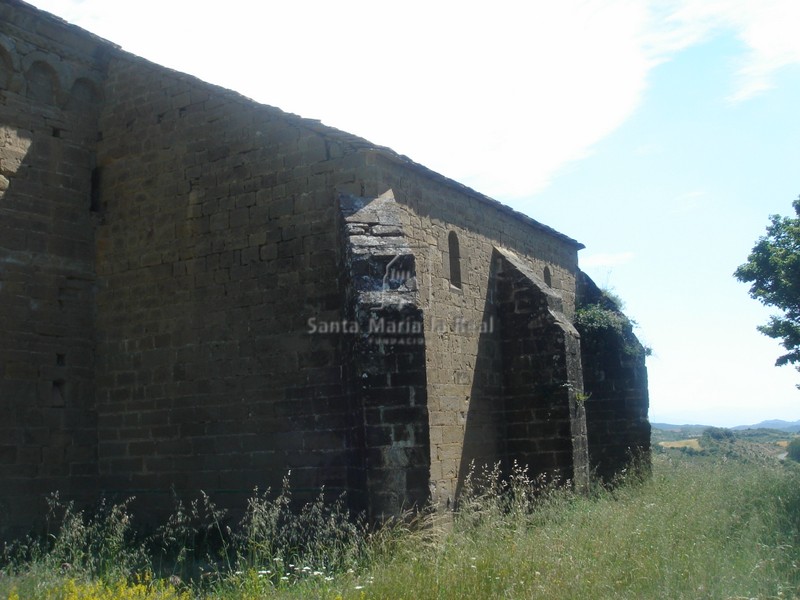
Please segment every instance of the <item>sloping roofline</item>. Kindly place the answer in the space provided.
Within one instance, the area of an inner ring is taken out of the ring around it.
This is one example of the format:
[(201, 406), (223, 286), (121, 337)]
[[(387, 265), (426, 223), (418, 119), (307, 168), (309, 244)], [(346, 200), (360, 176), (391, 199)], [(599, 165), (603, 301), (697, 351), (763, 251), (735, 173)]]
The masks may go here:
[(387, 147), (378, 145), (358, 136), (324, 124), (320, 120), (305, 118), (249, 98), (238, 92), (206, 82), (199, 78), (155, 63), (126, 51), (116, 44), (22, 0), (0, 0), (6, 3), (34, 13), (40, 18), (48, 20), (77, 34), (87, 37), (99, 45), (105, 45), (112, 51), (152, 65), (160, 69), (172, 72), (178, 77), (195, 80), (207, 86), (211, 86), (243, 101), (260, 105), (276, 111), (294, 124), (312, 131), (329, 140), (345, 143), (356, 151), (369, 151), (376, 152), (394, 163), (409, 169), (423, 176), (469, 196), (525, 224), (550, 235), (572, 246), (577, 250), (585, 248), (582, 243), (492, 198), (416, 162), (404, 155), (398, 153)]
[(405, 155), (400, 155), (389, 148), (378, 146), (372, 146), (384, 156), (428, 178), (441, 183), (473, 198), (528, 225), (540, 230), (574, 247), (578, 250), (585, 248), (584, 244), (558, 231), (499, 201), (477, 191), (472, 188), (432, 170), (425, 166), (415, 162)]

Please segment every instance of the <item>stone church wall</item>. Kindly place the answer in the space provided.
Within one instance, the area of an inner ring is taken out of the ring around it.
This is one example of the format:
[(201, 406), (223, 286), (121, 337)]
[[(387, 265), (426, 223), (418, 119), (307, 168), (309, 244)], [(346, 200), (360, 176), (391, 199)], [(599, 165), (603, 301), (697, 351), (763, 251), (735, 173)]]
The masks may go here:
[[(582, 403), (581, 359), (590, 364), (593, 385), (600, 385), (607, 359), (601, 346), (581, 350), (574, 327), (579, 243), (384, 148), (127, 54), (114, 45), (15, 0), (0, 0), (0, 434), (0, 538), (36, 523), (49, 490), (83, 502), (103, 494), (116, 498), (138, 497), (133, 507), (146, 521), (160, 518), (173, 507), (173, 491), (186, 497), (204, 490), (222, 507), (241, 509), (255, 487), (277, 486), (287, 472), (299, 500), (315, 495), (323, 485), (332, 497), (346, 491), (351, 506), (376, 517), (430, 500), (452, 507), (472, 463), (509, 465), (516, 458), (583, 482), (588, 459), (615, 469), (622, 456), (611, 435), (621, 420), (631, 422), (630, 444), (645, 444), (646, 384), (643, 361), (624, 365), (616, 377), (631, 392), (622, 400), (614, 386), (605, 387), (588, 429)], [(354, 322), (368, 327), (372, 319), (420, 321), (414, 344), (380, 343), (346, 329)]]
[(339, 143), (311, 129), (308, 122), (137, 59), (121, 56), (111, 62), (106, 83), (107, 104), (101, 119), (98, 158), (102, 218), (97, 231), (97, 270), (102, 282), (97, 291), (97, 366), (100, 480), (108, 491), (153, 495), (147, 506), (159, 507), (171, 488), (224, 493), (224, 504), (241, 507), (255, 486), (276, 485), (290, 469), (293, 488), (310, 492), (323, 486), (332, 494), (350, 490), (358, 503), (361, 458), (356, 440), (359, 425), (346, 390), (339, 335), (309, 334), (309, 318), (324, 323), (344, 320), (339, 243), (335, 215), (336, 189), (364, 188), (364, 157), (346, 142)]
[(35, 10), (18, 9), (13, 3), (0, 3), (0, 535), (43, 515), (46, 494), (56, 490), (71, 497), (88, 497), (95, 488), (97, 423), (94, 408), (94, 291), (96, 284), (94, 265), (94, 214), (91, 210), (91, 188), (98, 106), (102, 99), (101, 83), (105, 67), (105, 46), (84, 32), (76, 33), (39, 18)]

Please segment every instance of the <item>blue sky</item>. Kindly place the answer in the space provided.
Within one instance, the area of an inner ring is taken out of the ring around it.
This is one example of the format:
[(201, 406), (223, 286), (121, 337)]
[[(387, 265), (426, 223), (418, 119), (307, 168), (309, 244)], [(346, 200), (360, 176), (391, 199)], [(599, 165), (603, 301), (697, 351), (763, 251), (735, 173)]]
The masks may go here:
[[(800, 67), (790, 68), (776, 77), (776, 89), (737, 103), (727, 99), (734, 86), (730, 65), (742, 51), (741, 43), (727, 34), (688, 49), (653, 70), (641, 105), (620, 128), (596, 144), (590, 157), (567, 166), (544, 191), (518, 205), (587, 244), (581, 258), (585, 270), (601, 285), (611, 287), (625, 300), (629, 314), (640, 323), (639, 336), (655, 350), (648, 364), (651, 383), (651, 418), (658, 421), (707, 423), (725, 425), (752, 423), (767, 418), (800, 419), (800, 392), (793, 387), (800, 375), (790, 367), (778, 369), (772, 365), (780, 350), (776, 342), (757, 333), (754, 326), (765, 321), (770, 312), (747, 296), (747, 287), (730, 276), (765, 230), (768, 214), (791, 214), (791, 202), (800, 192), (800, 120), (797, 107), (800, 100)], [(569, 215), (559, 208), (570, 205)]]
[(769, 213), (788, 214), (800, 190), (800, 45), (800, 1), (788, 0), (571, 0), (543, 2), (408, 1), (401, 5), (362, 0), (273, 2), (227, 1), (224, 6), (176, 0), (33, 0), (34, 4), (111, 40), (137, 55), (238, 91), (257, 100), (351, 132), (391, 148), (495, 198), (585, 243), (580, 262), (597, 283), (614, 289), (639, 325), (639, 335), (655, 352), (649, 363), (652, 420), (726, 425), (747, 424), (770, 418), (800, 419), (800, 372), (773, 366), (781, 347), (755, 330), (769, 315), (731, 275), (766, 228)]

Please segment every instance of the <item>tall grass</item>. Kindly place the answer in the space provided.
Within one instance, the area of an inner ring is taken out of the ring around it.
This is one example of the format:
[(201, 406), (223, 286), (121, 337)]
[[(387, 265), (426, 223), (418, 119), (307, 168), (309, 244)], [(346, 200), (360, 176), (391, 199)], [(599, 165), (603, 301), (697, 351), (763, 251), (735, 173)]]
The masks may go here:
[(422, 546), (423, 551), (389, 560), (373, 568), (369, 596), (403, 598), (532, 598), (751, 598), (796, 597), (800, 592), (798, 533), (800, 529), (800, 475), (797, 470), (776, 465), (760, 466), (737, 462), (657, 456), (651, 479), (630, 481), (614, 490), (597, 490), (589, 498), (546, 486), (537, 496), (514, 489), (525, 481), (520, 476), (507, 492), (514, 501), (482, 497), (456, 518), (452, 531), (437, 544)]
[(369, 598), (800, 598), (800, 470), (797, 465), (675, 455), (656, 455), (651, 478), (633, 477), (612, 489), (598, 488), (582, 496), (518, 469), (505, 481), (496, 469), (476, 474), (467, 484), (456, 513), (428, 513), (411, 520), (399, 520), (374, 531), (347, 513), (342, 502), (326, 504), (321, 497), (298, 512), (291, 511), (288, 481), (277, 493), (257, 493), (250, 499), (244, 519), (234, 527), (223, 526), (224, 516), (206, 496), (187, 506), (181, 505), (153, 539), (136, 541), (124, 505), (108, 507), (91, 519), (55, 501), (53, 507), (62, 524), (47, 541), (22, 543), (6, 550), (0, 577), (0, 599), (165, 599), (212, 598), (223, 600), (275, 597)]

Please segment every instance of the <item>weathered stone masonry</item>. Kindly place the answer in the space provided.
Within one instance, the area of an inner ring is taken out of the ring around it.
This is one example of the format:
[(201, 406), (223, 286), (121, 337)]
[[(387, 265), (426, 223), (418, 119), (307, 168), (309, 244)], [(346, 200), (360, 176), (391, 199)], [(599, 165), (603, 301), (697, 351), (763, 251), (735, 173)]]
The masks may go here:
[(137, 496), (137, 511), (155, 518), (171, 507), (171, 489), (187, 495), (205, 489), (224, 506), (241, 507), (253, 488), (276, 485), (289, 469), (297, 493), (347, 492), (351, 505), (376, 517), (433, 500), (445, 506), (455, 500), (470, 463), (519, 462), (584, 483), (592, 470), (609, 477), (648, 445), (646, 372), (641, 354), (595, 338), (586, 346), (572, 324), (577, 302), (595, 302), (598, 294), (577, 268), (578, 242), (388, 150), (134, 57), (110, 43), (16, 0), (0, 0), (0, 486), (0, 535), (32, 527), (42, 512), (44, 494), (54, 489), (84, 502), (102, 494)]

